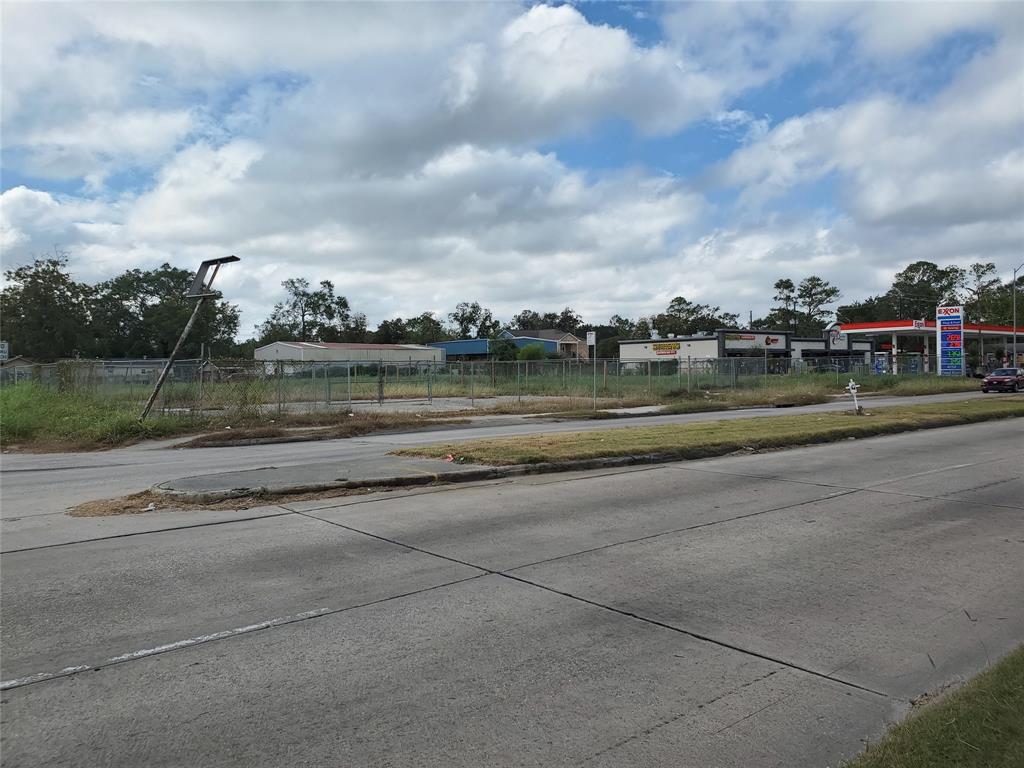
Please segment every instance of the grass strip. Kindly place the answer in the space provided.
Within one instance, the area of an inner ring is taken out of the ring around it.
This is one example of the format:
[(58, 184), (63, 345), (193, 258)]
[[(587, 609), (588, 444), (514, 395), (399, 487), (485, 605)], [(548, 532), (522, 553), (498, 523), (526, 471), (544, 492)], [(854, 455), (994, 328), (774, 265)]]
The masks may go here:
[(193, 447), (227, 446), (255, 440), (282, 439), (333, 439), (381, 432), (423, 428), (434, 424), (453, 425), (463, 421), (405, 412), (357, 411), (351, 415), (342, 410), (307, 413), (225, 413), (213, 415), (181, 414), (153, 414), (143, 423), (138, 422), (139, 406), (131, 401), (117, 401), (92, 392), (62, 392), (57, 389), (30, 383), (0, 388), (0, 447), (39, 451), (80, 451), (104, 449), (150, 439), (195, 435), (200, 436), (186, 445)]
[(891, 730), (881, 741), (869, 747), (861, 756), (845, 764), (846, 768), (990, 768), (1024, 765), (1024, 645), (960, 688), (925, 705)]
[(744, 449), (766, 449), (827, 442), (998, 419), (1024, 416), (1024, 397), (1014, 396), (912, 406), (869, 409), (860, 415), (848, 411), (728, 420), (689, 424), (623, 428), (570, 433), (556, 433), (427, 445), (395, 451), (396, 455), (405, 455), (443, 458), (450, 454), (472, 464), (511, 465), (654, 454), (683, 459), (691, 459), (722, 455)]

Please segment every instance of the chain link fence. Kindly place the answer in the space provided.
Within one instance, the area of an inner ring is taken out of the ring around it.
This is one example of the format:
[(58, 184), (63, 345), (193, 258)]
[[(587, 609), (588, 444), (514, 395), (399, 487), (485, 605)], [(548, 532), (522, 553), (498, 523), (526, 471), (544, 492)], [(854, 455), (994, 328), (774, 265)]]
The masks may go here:
[[(525, 398), (609, 399), (638, 402), (687, 393), (739, 390), (789, 391), (802, 386), (827, 386), (836, 392), (849, 377), (890, 376), (894, 364), (889, 356), (882, 365), (857, 357), (796, 359), (767, 357), (722, 358), (638, 361), (573, 359), (505, 362), (494, 361), (431, 363), (377, 363), (361, 361), (310, 362), (238, 360), (183, 360), (175, 363), (153, 409), (164, 414), (219, 414), (247, 416), (341, 410), (398, 402), (443, 404), (448, 400), (453, 408), (479, 407), (503, 400), (521, 401)], [(0, 386), (32, 382), (66, 392), (88, 393), (125, 408), (142, 407), (166, 362), (161, 360), (111, 361), (72, 361), (0, 369)], [(920, 356), (907, 356), (894, 361), (900, 376), (924, 376)]]

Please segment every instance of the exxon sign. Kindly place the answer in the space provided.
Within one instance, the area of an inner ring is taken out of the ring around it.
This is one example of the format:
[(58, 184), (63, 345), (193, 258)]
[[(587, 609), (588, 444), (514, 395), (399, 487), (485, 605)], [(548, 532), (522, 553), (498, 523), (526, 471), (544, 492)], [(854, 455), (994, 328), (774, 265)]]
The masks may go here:
[(964, 318), (962, 306), (946, 306), (936, 308), (936, 326), (938, 357), (938, 374), (945, 376), (965, 376), (964, 336), (963, 332)]

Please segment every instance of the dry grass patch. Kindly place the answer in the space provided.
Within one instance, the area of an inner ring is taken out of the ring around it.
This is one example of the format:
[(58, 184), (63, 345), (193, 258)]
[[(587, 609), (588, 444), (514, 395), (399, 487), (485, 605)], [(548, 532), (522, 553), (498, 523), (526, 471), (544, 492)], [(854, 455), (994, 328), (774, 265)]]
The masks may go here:
[[(469, 423), (468, 419), (441, 418), (414, 414), (379, 412), (356, 412), (352, 414), (320, 414), (318, 419), (305, 414), (299, 420), (287, 417), (281, 420), (283, 425), (234, 428), (228, 426), (217, 431), (204, 434), (176, 447), (196, 448), (241, 445), (251, 442), (293, 442), (347, 438), (376, 433), (404, 430), (424, 429), (432, 427), (460, 425)], [(292, 427), (295, 421), (312, 425), (305, 427)]]
[(1024, 398), (1016, 397), (876, 409), (858, 416), (850, 412), (824, 413), (728, 420), (692, 424), (632, 427), (571, 433), (561, 433), (439, 444), (399, 450), (395, 454), (442, 458), (451, 454), (471, 463), (495, 465), (506, 465), (654, 454), (683, 459), (723, 455), (738, 450), (778, 448), (970, 423), (994, 419), (1024, 416)]

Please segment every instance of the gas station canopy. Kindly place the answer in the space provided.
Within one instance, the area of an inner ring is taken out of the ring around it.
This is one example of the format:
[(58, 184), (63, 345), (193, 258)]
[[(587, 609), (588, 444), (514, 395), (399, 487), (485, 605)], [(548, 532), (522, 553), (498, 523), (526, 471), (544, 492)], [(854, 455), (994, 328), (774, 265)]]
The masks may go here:
[[(842, 333), (853, 335), (870, 336), (910, 336), (934, 338), (936, 331), (936, 320), (927, 320), (901, 319), (854, 323), (840, 323)], [(1013, 326), (991, 325), (965, 323), (963, 329), (966, 338), (997, 338), (1004, 341), (1010, 341), (1014, 333)], [(1017, 331), (1018, 337), (1024, 337), (1024, 327), (1018, 326)]]
[[(868, 322), (850, 323), (839, 323), (840, 332), (852, 338), (873, 338), (877, 341), (876, 348), (890, 355), (893, 373), (898, 368), (896, 355), (910, 352), (911, 356), (922, 355), (923, 369), (926, 373), (931, 367), (929, 358), (935, 360), (937, 331), (935, 319), (897, 319)], [(1020, 346), (1014, 349), (1014, 330), (1012, 326), (968, 323), (962, 325), (962, 341), (977, 343), (978, 360), (984, 361), (986, 344), (992, 349), (1001, 350), (1011, 355), (1015, 350), (1020, 360)], [(1017, 326), (1018, 341), (1024, 341), (1024, 327)]]

